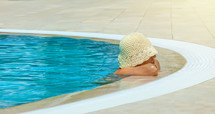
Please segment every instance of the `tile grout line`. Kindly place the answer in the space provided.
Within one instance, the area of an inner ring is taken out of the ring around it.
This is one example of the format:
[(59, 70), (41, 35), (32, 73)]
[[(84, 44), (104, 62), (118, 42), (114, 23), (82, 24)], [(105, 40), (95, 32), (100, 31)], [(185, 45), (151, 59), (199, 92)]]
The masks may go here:
[(171, 25), (171, 34), (172, 40), (174, 40), (173, 31), (173, 20), (172, 16), (173, 10), (172, 12), (173, 8), (172, 6), (173, 4), (173, 0), (171, 0), (170, 12), (170, 16), (171, 20), (170, 19), (171, 23), (170, 21)]
[(143, 19), (147, 13), (149, 8), (152, 4), (152, 2), (153, 0), (151, 2), (151, 4), (150, 2), (144, 13), (142, 17), (141, 18), (141, 19), (138, 24), (135, 30), (136, 33), (138, 29), (139, 29), (140, 25), (143, 21)]
[[(127, 9), (123, 9), (123, 11), (122, 11), (115, 17), (109, 22), (109, 24), (113, 23), (116, 19), (117, 18), (123, 14), (126, 10)], [(104, 27), (106, 26), (102, 27), (102, 31), (104, 31), (106, 27)]]
[[(110, 21), (109, 24), (113, 23), (116, 19), (117, 18), (123, 14), (126, 10), (127, 9), (123, 9), (121, 12)], [(104, 31), (106, 27), (104, 27), (106, 26), (102, 27), (102, 31)]]
[(191, 1), (188, 1), (190, 6), (194, 12), (199, 18), (201, 22), (204, 26), (212, 38), (215, 39), (215, 35), (214, 37), (213, 34), (212, 34), (203, 20), (200, 15), (199, 16), (196, 10), (190, 2)]
[(125, 8), (123, 11), (110, 21), (110, 23), (112, 23), (119, 17), (127, 10)]

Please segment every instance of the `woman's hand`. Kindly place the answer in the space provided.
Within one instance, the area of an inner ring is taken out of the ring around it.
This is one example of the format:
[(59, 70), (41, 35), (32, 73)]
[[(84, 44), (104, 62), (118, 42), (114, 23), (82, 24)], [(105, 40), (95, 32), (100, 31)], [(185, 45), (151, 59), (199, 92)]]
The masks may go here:
[(154, 63), (157, 68), (158, 72), (161, 72), (160, 68), (160, 64), (158, 60), (154, 59)]

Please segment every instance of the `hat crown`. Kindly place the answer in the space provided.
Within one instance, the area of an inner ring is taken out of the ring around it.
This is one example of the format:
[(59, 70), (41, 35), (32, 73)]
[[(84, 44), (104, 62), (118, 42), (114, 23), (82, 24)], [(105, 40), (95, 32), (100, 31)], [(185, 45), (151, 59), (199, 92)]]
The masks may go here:
[(120, 49), (121, 53), (126, 55), (128, 56), (132, 56), (132, 55), (137, 53), (142, 50), (147, 49), (147, 48), (152, 46), (151, 43), (143, 34), (139, 33), (134, 33), (130, 34), (124, 37), (120, 42)]
[(142, 63), (147, 60), (151, 57), (157, 54), (157, 52), (154, 47), (153, 47), (151, 43), (143, 34), (139, 33), (131, 33), (123, 38), (120, 42), (120, 47), (119, 45), (120, 51), (120, 53), (118, 57), (120, 68), (128, 67), (131, 66), (135, 66)]

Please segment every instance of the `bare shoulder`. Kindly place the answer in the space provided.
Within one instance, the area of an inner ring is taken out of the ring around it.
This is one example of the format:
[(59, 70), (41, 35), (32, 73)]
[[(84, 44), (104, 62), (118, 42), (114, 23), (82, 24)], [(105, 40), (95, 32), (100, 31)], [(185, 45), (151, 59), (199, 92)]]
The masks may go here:
[(158, 74), (158, 70), (156, 66), (153, 64), (149, 63), (149, 64), (142, 65), (137, 67), (128, 67), (117, 70), (114, 74), (121, 74), (128, 75), (143, 76), (156, 76)]

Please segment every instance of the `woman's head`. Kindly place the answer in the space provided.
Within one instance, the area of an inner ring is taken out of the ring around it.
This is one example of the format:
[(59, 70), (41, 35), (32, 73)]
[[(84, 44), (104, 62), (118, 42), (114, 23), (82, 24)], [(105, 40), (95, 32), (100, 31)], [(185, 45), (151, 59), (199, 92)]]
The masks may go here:
[(141, 64), (146, 61), (150, 59), (152, 57), (158, 53), (154, 47), (153, 47), (151, 43), (143, 34), (139, 33), (131, 33), (123, 38), (120, 42), (120, 53), (118, 57), (119, 63), (120, 68), (122, 68), (134, 66)]

